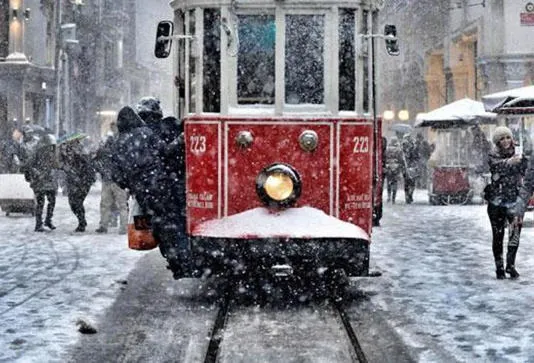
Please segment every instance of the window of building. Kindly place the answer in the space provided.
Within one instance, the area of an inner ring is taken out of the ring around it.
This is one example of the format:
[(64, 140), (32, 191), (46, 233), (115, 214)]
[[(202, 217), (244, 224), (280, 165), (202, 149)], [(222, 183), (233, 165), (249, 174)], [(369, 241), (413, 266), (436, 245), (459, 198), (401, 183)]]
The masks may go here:
[(239, 15), (238, 30), (239, 48), (237, 60), (237, 96), (238, 104), (274, 104), (275, 88), (275, 38), (276, 34), (275, 19), (274, 15)]
[(288, 104), (324, 104), (324, 15), (286, 15), (285, 50), (285, 102)]

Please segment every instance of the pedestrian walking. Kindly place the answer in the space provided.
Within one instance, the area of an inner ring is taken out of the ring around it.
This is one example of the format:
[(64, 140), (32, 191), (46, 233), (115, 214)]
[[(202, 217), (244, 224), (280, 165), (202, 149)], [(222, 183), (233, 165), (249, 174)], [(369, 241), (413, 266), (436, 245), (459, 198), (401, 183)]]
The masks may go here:
[(89, 192), (91, 186), (96, 180), (96, 173), (88, 154), (84, 150), (81, 141), (86, 135), (77, 133), (67, 137), (60, 143), (59, 150), (59, 163), (60, 167), (65, 173), (65, 180), (67, 188), (67, 194), (70, 208), (78, 220), (78, 225), (74, 232), (84, 232), (87, 225), (85, 214), (85, 209), (83, 204)]
[[(382, 193), (384, 189), (384, 185), (386, 176), (385, 174), (386, 160), (387, 138), (382, 135), (381, 142), (381, 166), (382, 174), (380, 178), (380, 192)], [(381, 196), (380, 202), (376, 204), (373, 208), (373, 220), (372, 225), (378, 227), (380, 226), (380, 222), (382, 218), (383, 214), (383, 199)]]
[(385, 176), (387, 180), (387, 202), (390, 202), (395, 205), (398, 183), (402, 170), (403, 162), (403, 155), (401, 147), (399, 142), (397, 138), (392, 138), (388, 145), (386, 149), (385, 156)]
[(119, 216), (119, 225), (118, 234), (126, 234), (127, 218), (127, 192), (119, 187), (112, 179), (113, 167), (114, 139), (114, 134), (111, 130), (103, 145), (97, 150), (93, 160), (96, 170), (100, 173), (102, 182), (100, 205), (100, 221), (99, 226), (96, 230), (97, 233), (107, 233), (110, 226), (114, 210), (118, 208)]
[(419, 157), (416, 146), (414, 138), (410, 134), (406, 134), (403, 138), (401, 144), (404, 160), (402, 169), (404, 182), (405, 198), (406, 204), (411, 204), (413, 201), (413, 194), (415, 189), (416, 181), (419, 176), (418, 171)]
[(57, 175), (58, 164), (56, 150), (56, 139), (52, 134), (43, 135), (36, 146), (35, 153), (31, 155), (27, 161), (24, 175), (26, 180), (30, 183), (30, 186), (34, 192), (36, 202), (35, 211), (35, 217), (36, 221), (35, 228), (36, 232), (44, 232), (42, 216), (45, 202), (45, 197), (48, 201), (47, 210), (44, 225), (52, 230), (56, 229), (52, 221), (56, 200), (58, 186)]
[[(496, 279), (504, 279), (507, 272), (513, 280), (520, 276), (514, 265), (518, 249), (522, 224), (514, 220), (514, 207), (518, 198), (519, 190), (528, 163), (524, 156), (516, 154), (511, 130), (503, 126), (495, 128), (492, 138), (495, 148), (489, 153), (489, 164), (491, 175), (491, 182), (485, 189), (485, 198), (488, 202), (487, 212), (489, 217), (492, 229), (492, 247), (496, 268)], [(506, 222), (510, 222), (510, 226), (506, 259), (506, 268), (504, 267), (503, 254), (503, 244)]]

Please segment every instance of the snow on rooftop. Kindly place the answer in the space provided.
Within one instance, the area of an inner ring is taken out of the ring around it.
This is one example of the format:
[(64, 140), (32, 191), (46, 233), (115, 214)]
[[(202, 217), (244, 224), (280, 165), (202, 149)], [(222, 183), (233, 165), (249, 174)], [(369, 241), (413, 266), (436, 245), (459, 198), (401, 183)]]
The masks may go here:
[(206, 222), (197, 227), (194, 234), (212, 237), (231, 238), (240, 238), (254, 236), (261, 238), (274, 237), (315, 238), (355, 238), (369, 240), (368, 235), (364, 230), (354, 224), (342, 221), (325, 213), (321, 210), (309, 207), (292, 208), (280, 211), (273, 212), (266, 208), (260, 207), (220, 219)]

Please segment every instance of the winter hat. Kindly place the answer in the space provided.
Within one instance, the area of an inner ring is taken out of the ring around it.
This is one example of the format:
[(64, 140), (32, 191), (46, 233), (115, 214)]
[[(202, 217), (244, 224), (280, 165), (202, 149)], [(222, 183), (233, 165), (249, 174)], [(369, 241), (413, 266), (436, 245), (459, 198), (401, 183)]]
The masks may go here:
[(504, 126), (498, 126), (494, 131), (492, 138), (493, 143), (496, 145), (497, 145), (500, 140), (505, 136), (510, 136), (512, 139), (513, 137), (512, 133), (510, 129)]

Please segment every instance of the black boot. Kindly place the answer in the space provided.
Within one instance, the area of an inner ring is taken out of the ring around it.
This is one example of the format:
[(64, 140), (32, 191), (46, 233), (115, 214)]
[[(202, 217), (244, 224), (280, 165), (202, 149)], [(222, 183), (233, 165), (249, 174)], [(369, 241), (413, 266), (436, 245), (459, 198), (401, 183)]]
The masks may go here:
[(515, 268), (515, 266), (513, 265), (508, 265), (505, 270), (505, 272), (509, 274), (511, 279), (517, 279), (520, 275)]
[(51, 218), (47, 218), (45, 221), (44, 225), (50, 229), (51, 230), (55, 230), (56, 228), (53, 224), (51, 220)]
[(40, 214), (36, 214), (36, 223), (34, 231), (37, 232), (43, 232), (45, 231), (43, 227), (42, 218)]
[(505, 271), (505, 272), (509, 274), (511, 279), (516, 279), (520, 276), (516, 269), (515, 268), (515, 260), (518, 247), (519, 246), (508, 246), (507, 259), (507, 265)]
[(501, 255), (501, 258), (495, 260), (496, 270), (496, 278), (499, 279), (505, 279), (505, 274), (504, 263)]

